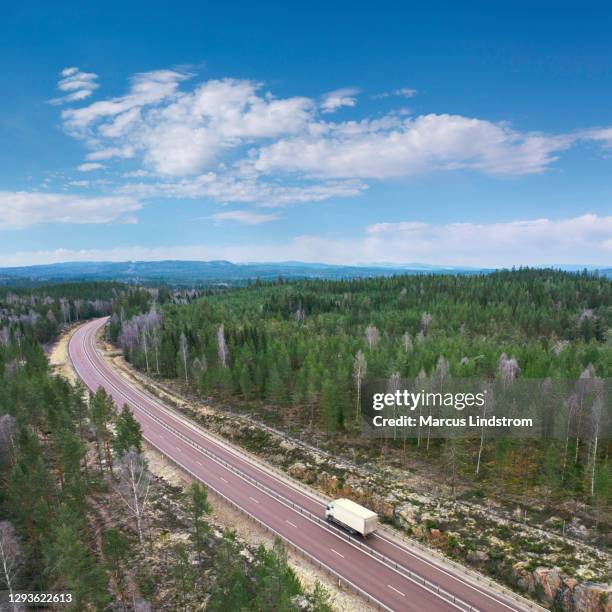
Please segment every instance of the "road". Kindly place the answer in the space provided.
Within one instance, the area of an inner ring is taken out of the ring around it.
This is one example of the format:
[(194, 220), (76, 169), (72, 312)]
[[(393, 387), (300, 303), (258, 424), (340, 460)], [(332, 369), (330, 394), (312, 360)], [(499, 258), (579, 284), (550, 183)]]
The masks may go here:
[(396, 611), (431, 611), (474, 610), (491, 611), (526, 610), (526, 606), (483, 584), (476, 583), (453, 568), (410, 548), (380, 531), (367, 541), (351, 536), (325, 522), (323, 499), (292, 483), (289, 479), (266, 468), (238, 450), (219, 440), (132, 384), (105, 361), (96, 348), (96, 335), (108, 318), (100, 318), (84, 324), (76, 330), (69, 343), (69, 355), (77, 374), (92, 392), (102, 385), (113, 398), (117, 406), (127, 403), (140, 423), (145, 439), (175, 463), (315, 562), (322, 565), (381, 608)]

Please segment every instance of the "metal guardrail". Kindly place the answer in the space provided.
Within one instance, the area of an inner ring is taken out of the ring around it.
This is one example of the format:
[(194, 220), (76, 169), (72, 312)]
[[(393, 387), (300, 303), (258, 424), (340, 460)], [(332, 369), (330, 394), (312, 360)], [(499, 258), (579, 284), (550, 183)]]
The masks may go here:
[[(391, 559), (372, 549), (349, 535), (330, 529), (326, 521), (284, 497), (255, 479), (245, 474), (234, 466), (198, 444), (149, 411), (141, 407), (136, 407), (165, 429), (173, 434), (215, 462), (221, 465), (273, 498), (303, 515), (339, 538), (344, 537), (349, 543), (397, 572), (404, 577), (423, 587), (467, 612), (477, 612), (477, 609), (447, 591), (438, 585), (407, 569)], [(267, 525), (266, 528), (276, 533), (286, 541), (286, 538)], [(200, 480), (191, 470), (182, 465), (181, 467)], [(245, 512), (252, 516), (249, 512), (241, 508)], [(239, 506), (234, 501), (232, 505)], [(158, 446), (152, 443), (161, 452)], [(173, 459), (174, 463), (180, 463)], [(350, 583), (346, 578), (342, 579)], [(312, 556), (304, 551), (307, 555)], [(296, 546), (290, 542), (292, 546)]]
[[(486, 585), (497, 590), (500, 595), (515, 601), (528, 609), (539, 610), (545, 610), (542, 606), (499, 584), (493, 580), (445, 556), (413, 539), (391, 530), (385, 525), (380, 525), (380, 529), (384, 530), (391, 540), (379, 535), (384, 540), (393, 544), (392, 539), (397, 539), (407, 546), (416, 548), (439, 562), (444, 563), (482, 585)], [(205, 430), (199, 424), (186, 421), (188, 426), (199, 431), (202, 435), (213, 439), (224, 446), (228, 451), (255, 464), (261, 469), (278, 477), (305, 496), (325, 503), (332, 499), (291, 478), (284, 472), (275, 466), (268, 464), (251, 453), (242, 449), (238, 451), (232, 448), (225, 438), (213, 431)], [(318, 449), (277, 429), (256, 421), (250, 416), (231, 411), (232, 415), (264, 429), (277, 436), (294, 444), (309, 448), (333, 459), (333, 455), (322, 449)], [(166, 411), (184, 421), (186, 416), (173, 407), (169, 407), (161, 404), (161, 400), (149, 381), (142, 379), (136, 370), (136, 375), (146, 387), (149, 392), (155, 395), (154, 401), (160, 405)], [(160, 385), (165, 394), (172, 391)], [(369, 552), (380, 554), (373, 551), (367, 546)], [(356, 543), (361, 544), (357, 539)]]
[[(462, 609), (470, 612), (478, 610), (439, 586), (384, 555), (372, 549), (359, 540), (343, 532), (331, 528), (326, 521), (283, 496), (198, 444), (144, 408), (136, 407), (164, 428), (172, 433), (197, 450), (280, 502), (303, 515), (337, 537), (345, 538), (351, 544), (413, 582)], [(439, 555), (427, 547), (414, 540), (403, 537), (382, 526), (385, 531), (430, 555), (437, 556), (443, 561), (481, 583), (501, 590), (501, 586), (489, 579), (453, 561)], [(136, 389), (138, 394), (158, 404), (162, 410), (203, 435), (214, 439), (220, 443), (230, 452), (240, 458), (243, 452), (232, 449), (224, 438), (214, 432), (204, 431), (198, 424), (185, 421), (185, 416), (173, 408), (161, 404), (159, 398), (151, 398)], [(255, 463), (265, 472), (273, 472), (289, 485), (303, 491), (303, 495), (312, 498), (327, 499), (306, 486), (292, 480), (283, 472), (277, 468), (269, 465), (250, 453), (244, 458)], [(311, 555), (279, 534), (244, 509), (211, 486), (214, 491), (267, 529), (280, 536), (292, 546), (328, 570), (361, 594), (365, 596), (365, 592)], [(291, 442), (310, 447), (310, 445), (295, 439), (274, 428), (258, 423), (246, 415), (241, 415), (243, 419), (257, 425), (261, 425), (272, 433)], [(543, 609), (539, 605), (504, 588), (503, 595), (519, 602), (528, 608)], [(172, 461), (200, 480), (191, 470), (177, 461), (168, 457)], [(112, 387), (121, 392), (103, 373), (98, 370)], [(322, 449), (315, 449), (320, 453), (333, 457), (330, 453)], [(148, 442), (166, 456), (156, 444), (148, 440)]]

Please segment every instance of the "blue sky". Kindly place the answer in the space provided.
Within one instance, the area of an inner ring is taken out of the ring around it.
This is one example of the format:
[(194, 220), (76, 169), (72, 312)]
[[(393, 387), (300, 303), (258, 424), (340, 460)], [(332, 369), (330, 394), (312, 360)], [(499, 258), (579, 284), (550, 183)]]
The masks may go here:
[(451, 265), (612, 264), (612, 119), (610, 108), (612, 89), (612, 9), (604, 3), (515, 2), (336, 3), (194, 3), (176, 2), (86, 4), (32, 2), (10, 9), (0, 25), (0, 85), (0, 266), (75, 260), (180, 259), (228, 259), (236, 261), (417, 262)]

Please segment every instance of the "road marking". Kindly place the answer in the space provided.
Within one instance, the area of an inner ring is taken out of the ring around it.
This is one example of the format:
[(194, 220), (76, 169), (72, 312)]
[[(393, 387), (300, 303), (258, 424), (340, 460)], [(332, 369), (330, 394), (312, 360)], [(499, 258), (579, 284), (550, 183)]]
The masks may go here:
[(258, 504), (261, 503), (258, 500), (252, 497), (249, 497), (249, 499), (250, 499), (254, 502)]
[(180, 448), (176, 446), (175, 445), (175, 449), (180, 452), (182, 452)]
[(221, 480), (226, 483), (228, 483), (228, 482), (224, 477), (220, 476), (219, 475), (220, 480)]
[(295, 524), (288, 520), (285, 521), (290, 525), (295, 528), (297, 528), (297, 526)]
[(203, 466), (203, 464), (201, 462), (196, 460), (197, 464), (201, 466)]
[(344, 558), (344, 555), (343, 555), (332, 548), (333, 549), (329, 549), (337, 555), (343, 558)]
[(405, 594), (397, 589), (391, 585), (387, 585), (388, 587), (400, 595), (405, 597)]

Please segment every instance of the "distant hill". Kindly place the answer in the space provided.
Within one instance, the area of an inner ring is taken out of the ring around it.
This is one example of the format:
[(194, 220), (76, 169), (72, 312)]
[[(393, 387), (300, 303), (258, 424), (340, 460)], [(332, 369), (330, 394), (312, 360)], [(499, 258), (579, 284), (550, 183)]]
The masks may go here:
[(185, 261), (167, 260), (151, 262), (140, 261), (132, 262), (75, 262), (8, 268), (0, 268), (0, 284), (48, 283), (85, 280), (110, 280), (134, 283), (155, 282), (183, 285), (240, 284), (256, 279), (273, 280), (282, 277), (288, 279), (314, 278), (321, 279), (332, 279), (429, 273), (444, 274), (473, 274), (487, 272), (492, 270), (433, 266), (417, 264), (384, 264), (378, 265), (370, 264), (347, 266), (299, 262), (257, 263), (238, 264), (227, 261)]

